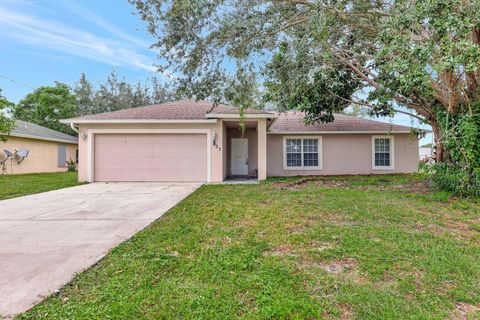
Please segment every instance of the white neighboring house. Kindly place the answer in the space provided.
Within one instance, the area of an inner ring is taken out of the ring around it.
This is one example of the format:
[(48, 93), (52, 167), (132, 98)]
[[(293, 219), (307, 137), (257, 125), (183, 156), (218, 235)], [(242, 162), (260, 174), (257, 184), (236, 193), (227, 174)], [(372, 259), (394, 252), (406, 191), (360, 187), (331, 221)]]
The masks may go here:
[(433, 148), (431, 147), (420, 147), (419, 150), (419, 159), (422, 160), (426, 159), (427, 158), (431, 158), (433, 155)]

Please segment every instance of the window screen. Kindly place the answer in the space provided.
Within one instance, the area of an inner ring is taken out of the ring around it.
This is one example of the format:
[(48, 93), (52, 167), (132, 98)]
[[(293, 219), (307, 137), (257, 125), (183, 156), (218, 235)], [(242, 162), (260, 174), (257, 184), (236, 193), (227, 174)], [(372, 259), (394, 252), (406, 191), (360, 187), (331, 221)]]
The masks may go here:
[(303, 139), (303, 162), (304, 166), (309, 166), (314, 167), (318, 166), (318, 139)]
[(319, 167), (319, 138), (307, 138), (303, 139), (297, 138), (286, 139), (286, 167), (296, 167), (300, 168), (305, 167)]
[(390, 139), (386, 138), (376, 138), (375, 141), (375, 166), (378, 167), (389, 167), (391, 164)]
[(286, 162), (288, 167), (301, 167), (302, 165), (302, 149), (301, 145), (302, 141), (301, 139), (287, 139), (286, 142)]

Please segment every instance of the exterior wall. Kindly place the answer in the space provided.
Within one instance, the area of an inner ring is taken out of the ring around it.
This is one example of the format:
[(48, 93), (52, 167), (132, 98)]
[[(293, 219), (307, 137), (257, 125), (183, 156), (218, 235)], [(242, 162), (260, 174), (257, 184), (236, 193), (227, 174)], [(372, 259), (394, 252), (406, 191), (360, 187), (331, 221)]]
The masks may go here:
[(62, 167), (58, 167), (58, 145), (62, 144), (66, 145), (66, 158), (67, 162), (70, 158), (75, 161), (77, 145), (43, 140), (15, 137), (8, 137), (7, 142), (0, 142), (0, 149), (3, 153), (4, 148), (13, 152), (16, 149), (24, 149), (29, 150), (29, 155), (19, 164), (14, 160), (11, 168), (9, 159), (6, 163), (7, 173), (10, 174), (38, 173), (45, 172), (62, 172), (67, 170), (66, 166)]
[(322, 152), (323, 166), (322, 170), (283, 170), (283, 135), (275, 134), (267, 134), (267, 176), (274, 176), (326, 175), (365, 174), (411, 173), (417, 171), (418, 161), (418, 140), (414, 137), (408, 134), (394, 134), (394, 170), (372, 170), (372, 134), (322, 134)]
[[(224, 138), (223, 133), (223, 129), (224, 125), (222, 120), (218, 120), (216, 124), (213, 124), (213, 128), (212, 128), (211, 132), (216, 134), (216, 142), (217, 146), (211, 148), (211, 171), (212, 169), (211, 180), (213, 182), (222, 182), (224, 179), (223, 166), (223, 162), (224, 158), (222, 145), (223, 145)], [(212, 143), (212, 141), (208, 141), (207, 145)], [(206, 128), (210, 125), (202, 125)]]
[[(418, 163), (418, 140), (408, 134), (394, 134), (394, 170), (372, 170), (372, 134), (322, 134), (322, 160), (323, 166), (322, 170), (283, 170), (283, 135), (273, 134), (266, 134), (266, 119), (258, 119), (257, 129), (247, 129), (245, 135), (249, 140), (249, 174), (254, 175), (257, 168), (259, 181), (268, 176), (323, 175), (405, 173), (416, 172)], [(226, 129), (222, 120), (219, 120), (215, 123), (193, 124), (81, 124), (79, 128), (80, 136), (88, 134), (89, 129), (205, 129), (216, 136), (216, 145), (211, 146), (211, 182), (221, 182), (230, 173), (230, 138), (235, 137), (241, 137), (238, 129)], [(88, 181), (88, 170), (87, 166), (89, 138), (83, 139), (79, 138), (79, 181)], [(57, 156), (56, 143), (52, 143), (56, 147), (48, 154), (53, 154), (53, 165), (57, 165)], [(67, 160), (71, 153), (75, 157), (75, 149), (67, 152)], [(19, 146), (17, 148), (30, 148), (27, 146)], [(60, 171), (66, 170), (62, 168), (54, 168)], [(212, 140), (206, 142), (212, 144)]]
[[(79, 127), (79, 137), (79, 181), (88, 181), (88, 158), (89, 148), (88, 137), (85, 139), (81, 138), (84, 134), (87, 135), (90, 129), (139, 129), (143, 130), (148, 129), (205, 129), (210, 130), (211, 133), (216, 132), (216, 143), (218, 147), (211, 147), (211, 182), (219, 182), (223, 181), (224, 172), (223, 167), (223, 163), (224, 155), (222, 154), (223, 136), (223, 125), (222, 121), (217, 121), (217, 123), (168, 124), (86, 124), (81, 124)], [(208, 144), (212, 144), (212, 141), (207, 141)]]
[(244, 138), (248, 139), (248, 176), (256, 176), (256, 170), (258, 170), (258, 144), (257, 129), (253, 128), (246, 129), (242, 137), (241, 130), (238, 128), (227, 128), (227, 147), (225, 152), (227, 159), (227, 175), (230, 176), (231, 174), (231, 138)]
[(268, 152), (267, 147), (267, 123), (266, 119), (262, 119), (258, 121), (257, 131), (258, 133), (258, 180), (265, 180), (267, 177), (267, 156)]
[(228, 174), (228, 160), (227, 156), (228, 144), (228, 135), (226, 126), (222, 123), (222, 138), (223, 136), (222, 143), (222, 147), (223, 169), (222, 167), (223, 175), (223, 180), (225, 180), (227, 178)]

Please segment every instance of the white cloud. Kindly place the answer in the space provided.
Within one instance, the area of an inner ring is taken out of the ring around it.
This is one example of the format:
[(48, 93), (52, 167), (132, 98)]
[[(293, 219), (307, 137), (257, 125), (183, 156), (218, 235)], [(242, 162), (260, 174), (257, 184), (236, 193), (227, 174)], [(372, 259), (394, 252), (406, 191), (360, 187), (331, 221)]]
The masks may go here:
[(107, 21), (95, 13), (91, 11), (86, 9), (78, 4), (70, 0), (62, 0), (61, 3), (73, 13), (82, 18), (93, 23), (97, 26), (102, 28), (108, 31), (112, 34), (120, 38), (128, 41), (132, 43), (140, 46), (144, 48), (148, 48), (149, 44), (144, 41), (125, 32), (116, 26)]
[[(72, 55), (80, 57), (103, 62), (116, 66), (128, 66), (141, 69), (152, 72), (157, 71), (153, 65), (150, 57), (135, 50), (121, 41), (99, 37), (91, 33), (60, 23), (36, 17), (20, 12), (3, 8), (0, 7), (0, 33), (4, 36), (9, 37), (13, 40), (22, 42), (28, 44), (63, 52)], [(117, 29), (117, 36), (127, 37), (121, 31)], [(109, 28), (114, 28), (111, 24)]]

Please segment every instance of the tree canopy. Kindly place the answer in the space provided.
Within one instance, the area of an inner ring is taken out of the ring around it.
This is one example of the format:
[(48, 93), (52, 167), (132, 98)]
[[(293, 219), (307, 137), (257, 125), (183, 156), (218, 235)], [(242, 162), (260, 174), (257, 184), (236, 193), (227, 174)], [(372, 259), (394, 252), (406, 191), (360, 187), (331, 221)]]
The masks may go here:
[(95, 85), (90, 82), (85, 74), (81, 74), (78, 81), (71, 86), (57, 81), (54, 86), (43, 86), (26, 95), (17, 105), (10, 103), (0, 94), (0, 132), (7, 132), (12, 121), (1, 112), (4, 107), (11, 110), (13, 118), (30, 122), (55, 130), (74, 135), (76, 134), (68, 125), (62, 124), (59, 120), (90, 114), (113, 111), (169, 101), (178, 99), (182, 96), (167, 84), (161, 82), (154, 77), (145, 82), (139, 81), (130, 84), (124, 77), (120, 77), (113, 70), (104, 80)]
[(160, 69), (178, 73), (177, 85), (197, 98), (214, 97), (224, 100), (225, 85), (240, 72), (260, 81), (265, 94), (262, 101), (276, 105), (280, 110), (296, 108), (307, 112), (307, 121), (333, 121), (333, 114), (353, 104), (365, 106), (375, 115), (389, 115), (400, 112), (432, 125), (435, 135), (439, 161), (445, 158), (442, 139), (446, 136), (444, 119), (446, 114), (456, 115), (476, 112), (480, 79), (480, 4), (477, 0), (414, 1), (342, 0), (338, 1), (320, 0), (280, 0), (270, 1), (248, 0), (175, 0), (129, 0), (136, 8), (140, 16), (147, 24), (147, 29), (156, 39), (153, 46), (165, 62), (160, 64)]
[(13, 128), (14, 124), (13, 120), (8, 117), (5, 113), (7, 109), (13, 106), (13, 103), (7, 100), (2, 94), (2, 90), (0, 87), (0, 141), (4, 141), (7, 139), (7, 135)]
[(79, 79), (71, 88), (77, 99), (76, 115), (79, 116), (90, 114), (113, 111), (152, 104), (162, 103), (168, 101), (174, 100), (180, 97), (175, 91), (166, 84), (162, 83), (157, 78), (152, 78), (145, 82), (139, 81), (130, 84), (125, 78), (121, 77), (113, 70), (106, 79), (94, 85), (87, 79), (86, 75), (82, 73)]
[(76, 114), (76, 108), (77, 100), (75, 96), (71, 91), (68, 85), (58, 82), (52, 87), (44, 86), (36, 89), (31, 93), (26, 95), (20, 102), (13, 107), (12, 112), (14, 118), (34, 123), (62, 132), (70, 134), (75, 134), (70, 127), (59, 122), (59, 120), (74, 117)]

